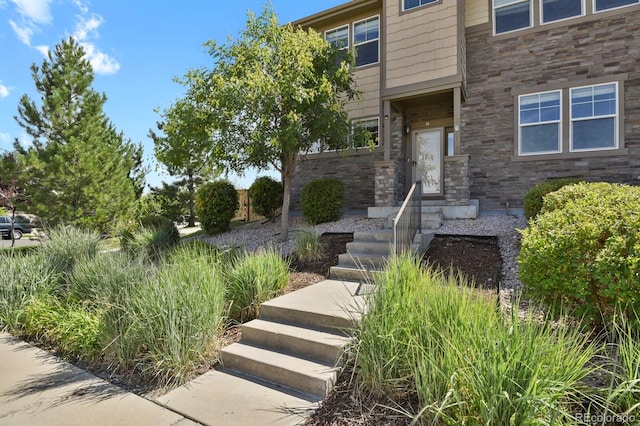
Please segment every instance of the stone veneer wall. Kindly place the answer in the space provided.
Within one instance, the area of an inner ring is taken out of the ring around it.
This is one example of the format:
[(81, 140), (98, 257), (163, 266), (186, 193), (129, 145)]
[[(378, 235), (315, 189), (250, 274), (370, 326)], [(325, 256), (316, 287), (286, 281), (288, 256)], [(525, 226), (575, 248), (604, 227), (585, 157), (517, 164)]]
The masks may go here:
[(375, 207), (387, 207), (396, 206), (403, 195), (401, 189), (399, 187), (397, 178), (400, 174), (401, 163), (395, 161), (381, 161), (375, 163)]
[(375, 171), (374, 162), (383, 160), (383, 152), (379, 148), (372, 152), (366, 149), (361, 149), (357, 152), (341, 153), (326, 153), (308, 156), (299, 166), (293, 179), (291, 191), (291, 209), (300, 211), (300, 195), (304, 186), (311, 181), (319, 178), (328, 177), (338, 178), (344, 182), (346, 188), (345, 205), (346, 209), (364, 209), (374, 205), (375, 181)]
[[(493, 39), (490, 27), (481, 32), (468, 33), (466, 38), (468, 61), (467, 97), (462, 107), (461, 136), (462, 153), (470, 155), (471, 197), (479, 199), (481, 210), (503, 210), (507, 201), (511, 207), (521, 207), (524, 193), (538, 182), (554, 178), (573, 176), (585, 179), (637, 184), (640, 173), (640, 77), (639, 59), (640, 55), (640, 12), (624, 8), (618, 14), (595, 21), (573, 23), (569, 20), (561, 27), (545, 28), (532, 32), (514, 33), (513, 37)], [(547, 84), (566, 83), (572, 87), (590, 83), (589, 78), (618, 75), (628, 73), (624, 86), (624, 115), (625, 145), (629, 155), (590, 157), (579, 157), (524, 161), (514, 161), (514, 100), (511, 89), (528, 89)]]
[(469, 155), (459, 155), (457, 156), (448, 156), (444, 158), (444, 177), (445, 197), (446, 205), (468, 205), (470, 197), (469, 162)]

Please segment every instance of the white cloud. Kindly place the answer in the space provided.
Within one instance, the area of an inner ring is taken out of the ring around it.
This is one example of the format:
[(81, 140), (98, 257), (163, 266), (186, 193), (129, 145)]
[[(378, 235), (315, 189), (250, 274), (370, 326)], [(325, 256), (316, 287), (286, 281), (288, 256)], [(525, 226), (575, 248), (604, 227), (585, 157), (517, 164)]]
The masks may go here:
[(102, 17), (95, 15), (88, 18), (86, 17), (80, 17), (79, 21), (76, 25), (76, 29), (73, 35), (74, 38), (79, 41), (83, 41), (92, 35), (98, 37), (97, 30), (103, 22)]
[(4, 133), (0, 132), (0, 144), (6, 144), (10, 142), (11, 140), (11, 135), (8, 133)]
[(21, 41), (29, 47), (31, 42), (31, 37), (33, 34), (33, 30), (31, 24), (25, 24), (22, 26), (18, 25), (15, 21), (10, 20), (9, 23), (16, 35), (19, 39)]
[(37, 45), (39, 46), (35, 46), (35, 49), (39, 51), (44, 57), (47, 57), (50, 49), (49, 48), (47, 45)]
[(79, 0), (73, 0), (73, 2), (83, 14), (87, 14), (89, 11), (89, 10), (88, 6), (81, 1)]
[(80, 43), (85, 50), (87, 59), (89, 60), (95, 73), (100, 74), (115, 74), (120, 69), (120, 65), (117, 61), (95, 47), (93, 43)]
[(51, 0), (11, 0), (16, 5), (18, 13), (25, 18), (37, 23), (50, 23), (52, 19), (49, 6)]
[(100, 50), (91, 40), (99, 37), (98, 30), (104, 21), (102, 17), (94, 14), (90, 16), (81, 16), (78, 21), (73, 36), (82, 46), (85, 50), (87, 59), (89, 60), (94, 70), (98, 74), (114, 74), (120, 69), (120, 65), (116, 60)]
[(9, 88), (1, 83), (0, 84), (0, 99), (7, 97), (9, 94)]

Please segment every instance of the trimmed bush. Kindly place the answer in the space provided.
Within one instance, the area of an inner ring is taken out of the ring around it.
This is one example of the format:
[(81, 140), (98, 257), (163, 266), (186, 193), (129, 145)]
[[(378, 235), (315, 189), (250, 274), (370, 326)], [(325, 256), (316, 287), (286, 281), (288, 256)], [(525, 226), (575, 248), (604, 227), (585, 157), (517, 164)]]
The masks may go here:
[(609, 321), (618, 307), (623, 312), (640, 311), (640, 188), (609, 183), (581, 183), (561, 188), (556, 192), (547, 195), (541, 213), (522, 233), (522, 248), (518, 259), (520, 263), (520, 278), (529, 296), (550, 306), (557, 312), (564, 308), (572, 310), (575, 314), (587, 317), (597, 324)]
[(575, 184), (581, 182), (581, 180), (576, 178), (561, 178), (563, 179), (552, 180), (540, 183), (528, 191), (525, 195), (523, 205), (525, 217), (527, 220), (534, 219), (540, 212), (542, 208), (545, 195), (555, 191), (565, 186)]
[(321, 223), (335, 221), (342, 217), (345, 192), (345, 187), (343, 182), (334, 178), (323, 178), (312, 181), (302, 189), (301, 198), (302, 214), (306, 221), (314, 225)]
[(221, 180), (201, 185), (198, 189), (196, 194), (195, 207), (196, 213), (200, 220), (202, 228), (209, 234), (214, 234), (227, 231), (231, 222), (239, 205), (238, 195), (236, 190), (232, 184), (225, 180)]
[(265, 176), (263, 177), (258, 177), (251, 186), (248, 191), (251, 199), (251, 204), (256, 213), (270, 219), (275, 220), (278, 208), (282, 207), (283, 197), (283, 187), (281, 183), (270, 177)]

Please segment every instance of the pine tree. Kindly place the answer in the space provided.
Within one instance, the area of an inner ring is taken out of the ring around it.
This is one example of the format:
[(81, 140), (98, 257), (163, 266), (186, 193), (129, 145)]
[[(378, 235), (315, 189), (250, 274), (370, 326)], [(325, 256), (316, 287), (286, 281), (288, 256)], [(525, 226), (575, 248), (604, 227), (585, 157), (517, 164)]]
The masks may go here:
[(33, 139), (32, 145), (23, 148), (16, 139), (14, 145), (20, 165), (19, 180), (28, 198), (30, 211), (51, 224), (65, 223), (85, 227), (97, 227), (103, 230), (116, 219), (128, 215), (135, 200), (141, 195), (144, 176), (142, 168), (142, 147), (124, 139), (123, 134), (118, 132), (103, 111), (107, 95), (97, 93), (92, 87), (94, 73), (82, 47), (70, 37), (56, 46), (54, 52), (50, 52), (40, 67), (33, 64), (31, 70), (37, 91), (40, 95), (40, 106), (26, 95), (22, 96), (18, 108), (18, 116), (14, 117)]

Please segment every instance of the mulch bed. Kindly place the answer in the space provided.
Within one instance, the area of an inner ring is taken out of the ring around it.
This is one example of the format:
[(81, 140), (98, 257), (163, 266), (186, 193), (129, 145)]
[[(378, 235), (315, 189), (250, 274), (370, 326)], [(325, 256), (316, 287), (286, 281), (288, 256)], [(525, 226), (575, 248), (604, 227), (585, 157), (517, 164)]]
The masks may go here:
[(501, 275), (502, 263), (497, 237), (448, 235), (436, 235), (430, 245), (423, 259), (429, 265), (438, 269), (449, 271), (452, 267), (454, 271), (458, 271), (475, 287), (485, 289), (498, 290)]

